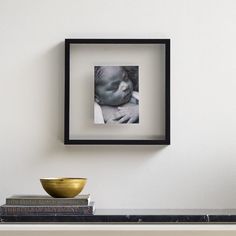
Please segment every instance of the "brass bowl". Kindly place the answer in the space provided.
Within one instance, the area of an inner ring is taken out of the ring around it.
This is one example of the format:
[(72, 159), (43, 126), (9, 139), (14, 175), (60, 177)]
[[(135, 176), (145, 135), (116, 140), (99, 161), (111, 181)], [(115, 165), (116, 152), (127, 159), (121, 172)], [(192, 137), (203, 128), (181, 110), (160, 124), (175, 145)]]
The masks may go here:
[(51, 196), (55, 198), (72, 198), (78, 195), (83, 189), (86, 183), (87, 179), (85, 178), (41, 178), (40, 181), (45, 191)]

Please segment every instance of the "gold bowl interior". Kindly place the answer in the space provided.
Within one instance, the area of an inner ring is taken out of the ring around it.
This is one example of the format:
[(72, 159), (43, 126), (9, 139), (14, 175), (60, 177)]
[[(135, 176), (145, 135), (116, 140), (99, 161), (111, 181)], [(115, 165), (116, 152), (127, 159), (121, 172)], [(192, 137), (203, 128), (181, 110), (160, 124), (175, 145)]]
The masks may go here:
[(72, 198), (78, 195), (83, 189), (86, 183), (87, 179), (85, 178), (41, 178), (40, 181), (45, 191), (51, 196), (55, 198)]

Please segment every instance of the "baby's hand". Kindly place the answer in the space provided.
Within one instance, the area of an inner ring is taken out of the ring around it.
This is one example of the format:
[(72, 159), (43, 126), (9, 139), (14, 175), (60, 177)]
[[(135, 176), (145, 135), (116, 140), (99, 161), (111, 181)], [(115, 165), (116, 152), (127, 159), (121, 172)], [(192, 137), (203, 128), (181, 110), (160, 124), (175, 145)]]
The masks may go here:
[(107, 120), (107, 123), (133, 123), (138, 121), (139, 117), (139, 110), (138, 105), (131, 105), (133, 106), (123, 107), (118, 107), (118, 109), (119, 111), (114, 114), (111, 118)]

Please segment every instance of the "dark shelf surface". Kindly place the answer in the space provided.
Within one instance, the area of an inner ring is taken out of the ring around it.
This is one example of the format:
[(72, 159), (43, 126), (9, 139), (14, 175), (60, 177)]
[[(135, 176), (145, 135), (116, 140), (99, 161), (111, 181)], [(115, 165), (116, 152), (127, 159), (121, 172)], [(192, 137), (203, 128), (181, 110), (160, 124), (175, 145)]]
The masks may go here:
[(207, 224), (216, 223), (236, 223), (236, 209), (169, 209), (105, 209), (97, 209), (94, 215), (60, 215), (62, 214), (48, 215), (24, 216), (6, 216), (0, 215), (0, 221), (3, 223), (67, 223), (88, 224), (92, 223), (97, 224), (110, 224), (119, 223), (142, 224), (162, 224), (166, 223), (173, 224), (184, 223), (182, 224), (203, 223)]

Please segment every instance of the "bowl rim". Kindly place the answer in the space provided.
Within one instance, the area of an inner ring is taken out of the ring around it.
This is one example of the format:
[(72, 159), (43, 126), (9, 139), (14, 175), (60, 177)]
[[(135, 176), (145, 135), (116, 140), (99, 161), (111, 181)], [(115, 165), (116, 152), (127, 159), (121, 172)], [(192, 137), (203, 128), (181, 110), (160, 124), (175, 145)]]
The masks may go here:
[(55, 181), (70, 180), (87, 180), (87, 178), (83, 178), (69, 177), (46, 177), (44, 178), (40, 178), (40, 181)]

